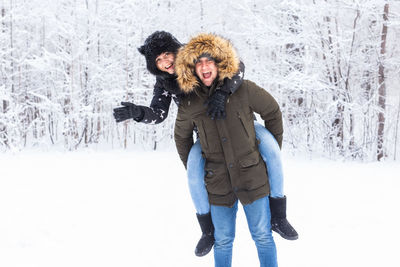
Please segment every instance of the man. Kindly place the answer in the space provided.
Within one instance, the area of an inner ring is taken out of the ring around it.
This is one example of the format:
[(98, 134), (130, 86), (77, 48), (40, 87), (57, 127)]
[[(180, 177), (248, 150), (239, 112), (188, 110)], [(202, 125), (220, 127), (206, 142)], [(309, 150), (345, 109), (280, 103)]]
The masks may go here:
[[(178, 50), (182, 45), (171, 33), (163, 31), (156, 31), (147, 37), (144, 44), (138, 50), (145, 58), (148, 71), (156, 77), (156, 82), (154, 86), (152, 102), (149, 107), (127, 102), (122, 102), (123, 107), (114, 108), (114, 116), (117, 122), (121, 122), (129, 119), (133, 119), (137, 122), (148, 124), (156, 124), (161, 123), (167, 118), (172, 100), (178, 104), (180, 98), (183, 94), (176, 80), (175, 69), (175, 56)], [(204, 161), (201, 155), (201, 149), (199, 143), (193, 145), (190, 155), (191, 160), (187, 169), (189, 188), (196, 211), (196, 216), (198, 220), (202, 234), (195, 248), (195, 255), (200, 256), (206, 255), (211, 249), (214, 243), (213, 227), (207, 193), (204, 184)], [(242, 82), (242, 75), (237, 74), (231, 79), (226, 79), (222, 85), (207, 99), (208, 109), (208, 115), (212, 118), (222, 118), (225, 113), (225, 104), (228, 94), (234, 93)], [(244, 72), (244, 65), (240, 64), (240, 72)], [(156, 161), (153, 165), (157, 166)]]
[(206, 162), (205, 167), (206, 172), (205, 181), (211, 207), (211, 214), (215, 229), (214, 235), (215, 239), (214, 252), (215, 266), (231, 266), (232, 254), (232, 247), (235, 234), (235, 224), (238, 200), (242, 203), (253, 239), (256, 245), (261, 266), (277, 267), (276, 249), (271, 230), (269, 202), (269, 184), (265, 164), (260, 155), (255, 134), (253, 111), (259, 113), (265, 122), (265, 127), (270, 131), (281, 146), (283, 132), (281, 111), (277, 103), (271, 95), (251, 81), (244, 81), (234, 94), (229, 95), (226, 105), (226, 118), (222, 120), (213, 120), (207, 116), (207, 107), (203, 104), (225, 78), (231, 78), (238, 70), (239, 60), (230, 42), (218, 36), (211, 34), (200, 34), (179, 51), (175, 63), (175, 69), (180, 87), (187, 95), (180, 103), (175, 126), (175, 140), (177, 149), (181, 159), (186, 167), (190, 149), (193, 143), (193, 131), (196, 127)]

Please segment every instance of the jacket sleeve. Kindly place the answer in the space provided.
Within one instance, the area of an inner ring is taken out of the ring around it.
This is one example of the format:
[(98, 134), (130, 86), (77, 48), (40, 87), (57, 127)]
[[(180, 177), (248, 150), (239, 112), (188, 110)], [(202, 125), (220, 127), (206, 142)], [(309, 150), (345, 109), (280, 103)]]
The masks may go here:
[(184, 111), (179, 108), (178, 113), (175, 124), (174, 133), (174, 137), (177, 150), (181, 160), (187, 169), (187, 163), (188, 157), (190, 150), (193, 145), (193, 135), (194, 125), (190, 118), (186, 117)]
[(276, 100), (268, 92), (251, 81), (247, 81), (249, 86), (248, 85), (249, 95), (248, 95), (251, 108), (257, 113), (260, 114), (261, 118), (264, 120), (265, 126), (271, 133), (275, 138), (278, 143), (280, 148), (282, 147), (283, 131), (282, 114), (279, 106)]
[(148, 124), (156, 124), (160, 123), (164, 121), (168, 115), (170, 104), (171, 104), (172, 94), (164, 89), (163, 84), (158, 77), (155, 86), (154, 84), (153, 96), (150, 107), (143, 106), (139, 106), (142, 111), (142, 115), (138, 118), (133, 119), (138, 122), (142, 122)]
[(239, 70), (231, 79), (225, 78), (223, 84), (219, 89), (226, 92), (230, 94), (232, 94), (240, 87), (243, 82), (245, 67), (245, 65), (241, 61), (239, 65)]

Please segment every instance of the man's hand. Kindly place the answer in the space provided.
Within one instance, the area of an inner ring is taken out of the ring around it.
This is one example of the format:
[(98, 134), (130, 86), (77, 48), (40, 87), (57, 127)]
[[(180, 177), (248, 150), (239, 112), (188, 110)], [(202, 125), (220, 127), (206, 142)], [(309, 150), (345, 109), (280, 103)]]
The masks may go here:
[(215, 118), (220, 119), (225, 119), (226, 117), (226, 110), (225, 112), (226, 105), (226, 101), (229, 94), (229, 93), (223, 90), (216, 90), (209, 98), (206, 102), (206, 105), (208, 105), (207, 114), (214, 120)]
[(117, 122), (121, 122), (128, 119), (132, 119), (140, 117), (142, 115), (142, 111), (141, 108), (134, 104), (129, 102), (121, 102), (121, 104), (123, 107), (116, 108), (113, 110), (114, 112), (113, 114), (116, 121)]

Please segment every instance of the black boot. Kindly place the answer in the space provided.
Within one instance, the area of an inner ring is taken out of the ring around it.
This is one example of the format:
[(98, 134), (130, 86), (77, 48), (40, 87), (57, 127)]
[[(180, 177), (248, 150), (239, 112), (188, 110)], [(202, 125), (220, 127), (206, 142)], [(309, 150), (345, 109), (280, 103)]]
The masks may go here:
[(202, 235), (196, 247), (195, 251), (195, 255), (200, 257), (205, 255), (209, 253), (212, 248), (214, 244), (215, 239), (214, 238), (214, 228), (211, 217), (211, 213), (209, 211), (209, 213), (201, 215), (197, 214), (196, 213), (202, 233)]
[(290, 224), (286, 218), (286, 196), (285, 196), (281, 198), (275, 198), (269, 197), (271, 214), (271, 226), (272, 230), (276, 232), (284, 238), (290, 240), (294, 240), (298, 239), (298, 234), (296, 231)]

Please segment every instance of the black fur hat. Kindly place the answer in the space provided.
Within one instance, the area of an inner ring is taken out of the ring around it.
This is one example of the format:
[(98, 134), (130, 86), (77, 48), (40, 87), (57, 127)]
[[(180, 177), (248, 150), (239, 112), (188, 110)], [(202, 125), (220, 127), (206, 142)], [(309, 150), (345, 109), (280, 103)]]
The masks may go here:
[(145, 56), (147, 65), (147, 69), (153, 74), (159, 76), (159, 75), (164, 76), (168, 73), (162, 71), (158, 69), (156, 65), (155, 60), (161, 53), (166, 52), (172, 52), (176, 54), (178, 50), (182, 45), (173, 35), (168, 32), (162, 31), (157, 31), (149, 35), (142, 46), (137, 49), (141, 54)]

